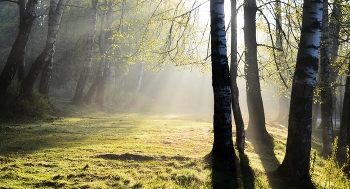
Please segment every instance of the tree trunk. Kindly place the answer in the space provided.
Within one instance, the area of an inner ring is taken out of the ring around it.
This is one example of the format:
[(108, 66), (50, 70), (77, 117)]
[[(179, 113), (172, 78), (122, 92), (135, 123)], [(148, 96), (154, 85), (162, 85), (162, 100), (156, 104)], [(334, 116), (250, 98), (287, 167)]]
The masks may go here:
[(237, 149), (240, 153), (244, 154), (245, 136), (244, 124), (243, 120), (239, 103), (239, 92), (236, 79), (237, 77), (238, 62), (237, 61), (237, 17), (236, 0), (231, 0), (231, 58), (230, 73), (231, 85), (232, 107), (233, 113), (236, 126), (236, 143)]
[(110, 5), (111, 4), (107, 4), (108, 9), (106, 13), (106, 22), (104, 30), (104, 39), (101, 44), (102, 54), (100, 54), (106, 58), (102, 67), (102, 74), (99, 82), (97, 88), (95, 101), (98, 105), (102, 107), (104, 104), (105, 91), (108, 78), (110, 70), (110, 65), (111, 59), (110, 61), (111, 51), (110, 53), (111, 45), (111, 38), (113, 34), (113, 30), (112, 26), (113, 20), (113, 11)]
[(84, 96), (83, 101), (83, 102), (87, 104), (91, 104), (93, 98), (97, 89), (97, 87), (99, 83), (101, 77), (99, 77), (97, 76), (94, 80), (92, 85), (90, 87), (86, 95)]
[(53, 58), (54, 54), (51, 54), (50, 60), (46, 62), (46, 63), (42, 70), (41, 77), (39, 85), (39, 90), (38, 88), (39, 93), (43, 95), (47, 98), (48, 98), (49, 92), (49, 86), (51, 78), (53, 65)]
[(348, 131), (350, 124), (350, 75), (350, 60), (348, 63), (348, 73), (346, 77), (345, 92), (344, 91), (343, 106), (341, 120), (340, 125), (340, 129), (338, 141), (337, 152), (337, 157), (338, 161), (343, 162), (346, 160), (346, 145), (349, 145), (349, 134), (350, 132)]
[(86, 83), (86, 82), (91, 71), (91, 67), (92, 61), (91, 62), (93, 52), (93, 48), (96, 30), (97, 12), (97, 8), (98, 0), (91, 0), (92, 6), (90, 14), (90, 26), (87, 41), (85, 53), (84, 63), (82, 71), (79, 79), (77, 84), (75, 94), (73, 100), (73, 104), (80, 104), (82, 99), (83, 93)]
[(312, 184), (309, 173), (310, 167), (310, 161), (312, 122), (312, 105), (313, 95), (316, 83), (316, 78), (318, 67), (318, 57), (319, 53), (322, 16), (322, 9), (323, 5), (322, 1), (305, 0), (303, 7), (302, 27), (295, 71), (293, 79), (289, 117), (288, 126), (288, 133), (285, 157), (281, 165), (277, 168), (276, 173), (291, 179), (296, 179), (305, 188), (312, 186)]
[(22, 52), (19, 57), (18, 68), (17, 74), (18, 78), (19, 81), (23, 81), (25, 77), (25, 57), (26, 47)]
[[(339, 67), (336, 63), (336, 62), (338, 58), (338, 54), (340, 43), (339, 41), (340, 37), (339, 38), (340, 33), (340, 29), (343, 18), (342, 13), (341, 0), (334, 0), (333, 4), (333, 8), (330, 19), (329, 28), (330, 32), (330, 36), (332, 36), (331, 43), (330, 42), (331, 48), (330, 47), (331, 53), (330, 54), (331, 72), (331, 83), (336, 83), (338, 79), (338, 73)], [(333, 106), (332, 108), (334, 112), (335, 122), (336, 123), (337, 116), (336, 115), (336, 111), (337, 95), (334, 93), (332, 93), (332, 100)], [(335, 87), (333, 90), (335, 91)]]
[(107, 83), (109, 75), (110, 69), (110, 64), (108, 60), (106, 60), (104, 67), (104, 69), (102, 77), (100, 79), (99, 84), (98, 84), (96, 93), (95, 102), (97, 104), (101, 107), (105, 106), (104, 105), (104, 100), (106, 88)]
[[(24, 94), (28, 94), (32, 89), (39, 74), (41, 72), (45, 65), (49, 66), (48, 69), (53, 69), (49, 68), (51, 64), (52, 68), (52, 62), (55, 51), (55, 46), (57, 34), (59, 30), (60, 23), (64, 8), (65, 8), (66, 0), (51, 0), (50, 3), (49, 15), (48, 30), (46, 45), (43, 51), (37, 58), (32, 65), (28, 74), (24, 80), (22, 85)], [(48, 74), (50, 72), (48, 72), (44, 74)], [(45, 82), (49, 84), (49, 81)]]
[(319, 102), (319, 98), (317, 98), (317, 102), (313, 103), (312, 108), (312, 128), (315, 129), (317, 128), (317, 123), (319, 112), (319, 108), (320, 104)]
[[(281, 66), (278, 67), (286, 67), (285, 63), (287, 62), (283, 61), (283, 57), (284, 49), (283, 51), (282, 29), (281, 2), (277, 1), (275, 5), (276, 9), (276, 49), (279, 51), (276, 58), (277, 60), (277, 64)], [(286, 96), (287, 91), (286, 86), (280, 86), (279, 89), (280, 91), (284, 91), (279, 98), (279, 113), (277, 118), (276, 121), (281, 124), (286, 125), (288, 121), (288, 99)], [(280, 75), (282, 78), (282, 73)]]
[(322, 40), (320, 55), (320, 71), (321, 103), (321, 125), (322, 129), (323, 149), (322, 155), (327, 156), (332, 153), (333, 143), (333, 131), (332, 112), (333, 114), (332, 105), (332, 92), (330, 82), (330, 62), (329, 39), (328, 15), (328, 0), (323, 0), (323, 10), (322, 29), (322, 33), (321, 42)]
[(213, 159), (216, 162), (220, 162), (220, 169), (235, 171), (235, 154), (232, 137), (231, 97), (230, 84), (230, 78), (228, 64), (225, 30), (224, 2), (220, 0), (210, 0), (211, 33), (211, 50), (212, 72), (212, 82), (214, 97), (214, 115), (213, 119), (214, 135), (214, 139), (212, 151)]
[(269, 135), (267, 132), (265, 125), (265, 119), (263, 103), (261, 93), (259, 75), (258, 65), (257, 60), (257, 53), (256, 30), (256, 24), (255, 17), (257, 9), (255, 0), (244, 0), (244, 38), (246, 50), (245, 55), (245, 69), (246, 81), (247, 103), (249, 116), (249, 120), (247, 132), (253, 134), (253, 137), (259, 139), (268, 139)]
[(3, 69), (0, 76), (0, 95), (4, 94), (9, 86), (17, 70), (21, 55), (23, 53), (27, 43), (28, 39), (34, 20), (36, 17), (36, 8), (39, 0), (29, 0), (25, 5), (25, 0), (19, 0), (18, 3), (20, 11), (20, 18), (19, 31), (16, 39), (13, 45), (4, 68)]

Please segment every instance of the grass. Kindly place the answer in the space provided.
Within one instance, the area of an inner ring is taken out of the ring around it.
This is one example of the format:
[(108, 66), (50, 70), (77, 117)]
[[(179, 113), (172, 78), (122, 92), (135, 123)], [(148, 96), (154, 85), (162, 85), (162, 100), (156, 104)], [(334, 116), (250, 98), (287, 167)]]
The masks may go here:
[[(229, 188), (287, 188), (286, 182), (282, 179), (270, 176), (269, 172), (274, 170), (282, 160), (284, 156), (287, 129), (283, 126), (272, 122), (267, 124), (269, 133), (274, 137), (274, 145), (265, 145), (253, 140), (247, 141), (245, 155), (237, 155), (237, 174), (214, 172), (204, 158), (211, 150), (213, 138), (211, 117), (207, 117), (176, 115), (157, 115), (122, 113), (107, 113), (94, 110), (84, 111), (76, 113), (72, 107), (66, 104), (65, 107), (72, 113), (60, 118), (22, 123), (7, 122), (0, 125), (0, 188), (76, 188), (80, 189), (89, 188)], [(345, 188), (350, 186), (349, 180), (339, 173), (340, 181), (330, 180), (331, 176), (323, 173), (335, 171), (336, 164), (330, 164), (331, 160), (327, 161), (319, 157), (316, 152), (312, 161), (312, 178), (318, 188)], [(313, 138), (314, 153), (321, 148), (320, 131), (315, 131)]]

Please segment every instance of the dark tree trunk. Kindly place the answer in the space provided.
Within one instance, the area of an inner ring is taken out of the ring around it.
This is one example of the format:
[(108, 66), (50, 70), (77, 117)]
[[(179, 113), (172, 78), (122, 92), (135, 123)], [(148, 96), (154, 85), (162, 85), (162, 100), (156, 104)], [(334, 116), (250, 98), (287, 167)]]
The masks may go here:
[[(330, 61), (332, 66), (331, 67), (331, 83), (336, 83), (338, 79), (338, 75), (339, 67), (336, 63), (336, 62), (338, 58), (338, 53), (340, 44), (339, 40), (341, 24), (343, 22), (342, 7), (341, 8), (342, 1), (340, 0), (334, 0), (333, 5), (333, 11), (332, 9), (330, 20), (329, 27), (331, 39), (331, 46), (330, 51), (331, 49)], [(332, 106), (334, 116), (336, 121), (337, 118), (336, 113), (337, 96), (336, 93), (332, 93), (332, 98), (333, 108)], [(335, 88), (332, 89), (335, 90)]]
[(102, 76), (97, 76), (94, 80), (87, 93), (84, 97), (83, 100), (83, 102), (87, 104), (91, 104), (92, 101), (94, 97), (98, 86)]
[(312, 107), (312, 112), (313, 110), (312, 117), (312, 128), (315, 129), (317, 128), (317, 122), (319, 113), (319, 109), (320, 103), (318, 102), (319, 100), (319, 98), (317, 98), (317, 102), (314, 103)]
[(101, 79), (98, 86), (97, 85), (97, 90), (95, 99), (95, 103), (102, 107), (104, 106), (104, 100), (106, 88), (109, 75), (110, 70), (110, 68), (108, 59), (105, 63), (103, 75), (100, 79)]
[(247, 133), (252, 134), (254, 138), (261, 139), (268, 139), (269, 135), (267, 132), (265, 125), (265, 119), (263, 103), (261, 93), (259, 75), (258, 65), (257, 60), (257, 53), (256, 30), (256, 23), (255, 19), (257, 8), (255, 0), (244, 0), (244, 38), (246, 50), (245, 53), (245, 66), (247, 101), (248, 110), (249, 116), (249, 121), (248, 126)]
[[(346, 160), (346, 145), (349, 145), (349, 134), (350, 132), (348, 131), (350, 124), (350, 75), (349, 77), (350, 72), (349, 70), (347, 77), (346, 75), (346, 80), (344, 96), (343, 105), (342, 115), (340, 125), (340, 132), (339, 132), (337, 156), (338, 161), (343, 162)], [(348, 68), (350, 71), (350, 61), (348, 64)]]
[(16, 39), (13, 45), (4, 68), (3, 69), (0, 76), (0, 95), (4, 94), (9, 86), (17, 70), (21, 55), (23, 53), (27, 43), (28, 39), (34, 20), (36, 17), (36, 5), (38, 4), (38, 0), (29, 0), (25, 5), (25, 0), (19, 0), (18, 3), (20, 11), (20, 18), (19, 31)]
[(310, 167), (310, 161), (312, 122), (312, 107), (313, 95), (316, 84), (316, 78), (318, 67), (318, 59), (319, 53), (322, 16), (322, 9), (323, 5), (322, 1), (305, 0), (303, 7), (302, 27), (295, 71), (293, 79), (289, 117), (288, 126), (288, 133), (285, 157), (281, 165), (277, 168), (276, 173), (291, 179), (295, 179), (305, 188), (312, 187), (312, 184), (309, 173)]
[[(277, 63), (276, 63), (280, 68), (284, 67), (288, 67), (286, 65), (286, 61), (284, 61), (283, 56), (284, 51), (283, 48), (282, 31), (283, 33), (282, 26), (281, 3), (282, 2), (278, 1), (275, 3), (276, 11), (276, 47), (279, 51), (277, 56), (276, 58)], [(288, 121), (288, 98), (286, 97), (288, 89), (284, 86), (279, 86), (280, 93), (282, 91), (283, 91), (279, 98), (279, 113), (277, 118), (276, 121), (281, 124), (286, 125)], [(280, 77), (283, 77), (283, 73), (280, 73)], [(281, 78), (281, 81), (285, 79)]]
[(54, 50), (53, 46), (49, 45), (50, 46), (46, 46), (44, 50), (36, 59), (32, 65), (27, 76), (25, 78), (22, 84), (23, 92), (24, 94), (28, 94), (32, 90), (35, 83), (37, 77), (40, 73), (47, 60), (51, 59), (52, 55), (53, 57)]
[(90, 19), (90, 27), (86, 46), (84, 64), (80, 77), (77, 84), (75, 94), (73, 100), (73, 104), (80, 104), (82, 99), (83, 93), (86, 83), (86, 82), (91, 71), (91, 62), (94, 42), (96, 30), (97, 10), (97, 8), (98, 0), (93, 0), (91, 1), (92, 5)]
[(231, 63), (230, 70), (231, 86), (232, 106), (233, 114), (236, 126), (236, 143), (237, 149), (240, 153), (244, 154), (245, 136), (244, 124), (243, 120), (239, 103), (239, 92), (237, 84), (237, 79), (236, 81), (237, 75), (238, 64), (237, 59), (237, 19), (236, 0), (231, 0), (231, 55)]
[[(61, 19), (65, 6), (66, 0), (51, 0), (50, 3), (49, 15), (48, 30), (46, 45), (43, 51), (37, 58), (32, 65), (28, 74), (24, 80), (22, 84), (23, 92), (24, 94), (28, 94), (32, 89), (38, 76), (46, 64), (47, 66), (51, 65), (52, 68), (52, 61), (55, 51), (55, 46), (57, 34), (58, 33)], [(44, 73), (49, 75), (49, 72)], [(50, 82), (48, 81), (43, 82), (43, 83), (47, 82), (48, 83)], [(51, 68), (47, 67), (49, 68), (47, 69), (53, 69)]]
[(53, 61), (53, 55), (52, 53), (50, 60), (46, 62), (46, 63), (42, 70), (41, 77), (39, 85), (39, 90), (38, 88), (39, 93), (43, 95), (47, 98), (48, 98), (49, 92), (49, 86), (51, 78), (52, 73)]
[(25, 48), (20, 55), (19, 58), (18, 69), (17, 73), (18, 79), (19, 81), (23, 81), (25, 77), (25, 50), (26, 52)]
[(230, 75), (228, 65), (225, 30), (224, 9), (224, 2), (220, 0), (210, 0), (211, 33), (211, 49), (212, 71), (212, 83), (214, 95), (214, 115), (213, 119), (214, 135), (214, 139), (212, 151), (213, 161), (220, 162), (222, 170), (235, 170), (235, 154), (232, 137), (231, 97), (230, 84)]
[(323, 150), (322, 155), (327, 156), (332, 153), (333, 143), (333, 129), (332, 112), (333, 114), (332, 105), (332, 92), (330, 80), (330, 62), (329, 39), (328, 15), (328, 0), (323, 0), (323, 8), (322, 31), (322, 35), (321, 39), (322, 43), (321, 45), (320, 60), (320, 71), (321, 103), (321, 122), (322, 132), (323, 146)]

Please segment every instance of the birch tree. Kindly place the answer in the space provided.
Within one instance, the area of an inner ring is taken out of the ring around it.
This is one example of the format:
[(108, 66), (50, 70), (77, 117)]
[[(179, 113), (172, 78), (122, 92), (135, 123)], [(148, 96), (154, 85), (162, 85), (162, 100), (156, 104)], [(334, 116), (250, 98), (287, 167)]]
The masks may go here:
[(17, 70), (19, 64), (23, 55), (31, 30), (34, 21), (36, 17), (36, 11), (38, 0), (29, 0), (25, 4), (26, 0), (19, 0), (17, 3), (19, 7), (20, 16), (19, 31), (16, 39), (13, 45), (10, 53), (7, 59), (5, 66), (2, 71), (0, 77), (0, 95), (4, 94), (9, 86)]
[(212, 72), (212, 83), (214, 95), (214, 116), (213, 120), (214, 134), (214, 139), (212, 151), (213, 159), (214, 161), (219, 162), (223, 169), (228, 170), (234, 170), (235, 164), (235, 154), (232, 137), (232, 128), (231, 105), (231, 101), (230, 78), (228, 64), (226, 40), (224, 5), (224, 1), (220, 0), (210, 0), (210, 7), (211, 29), (210, 33), (211, 37), (211, 50)]
[(46, 44), (43, 51), (42, 52), (36, 59), (32, 65), (28, 74), (25, 78), (22, 84), (23, 89), (23, 93), (25, 94), (29, 93), (32, 89), (37, 78), (39, 74), (42, 70), (45, 65), (48, 64), (51, 68), (49, 69), (52, 69), (53, 58), (55, 51), (55, 46), (57, 34), (59, 30), (60, 23), (65, 6), (66, 2), (66, 0), (51, 0), (50, 3), (49, 14), (48, 31), (47, 35)]
[(288, 126), (288, 133), (285, 157), (281, 165), (277, 168), (276, 173), (285, 177), (302, 181), (301, 183), (304, 187), (308, 187), (312, 184), (309, 173), (310, 167), (311, 136), (312, 128), (312, 105), (313, 95), (316, 83), (316, 78), (318, 67), (318, 59), (320, 44), (323, 1), (304, 0), (303, 7), (302, 26), (296, 65), (293, 79)]
[(238, 64), (237, 59), (237, 19), (236, 0), (231, 0), (231, 58), (230, 73), (231, 85), (232, 107), (233, 113), (236, 126), (236, 144), (237, 148), (240, 153), (244, 153), (245, 137), (244, 123), (243, 120), (239, 103), (239, 92), (237, 84), (237, 79), (236, 81), (237, 75)]
[(74, 104), (80, 104), (82, 99), (83, 93), (86, 83), (86, 82), (91, 71), (92, 63), (92, 55), (94, 48), (95, 35), (96, 31), (97, 13), (97, 8), (98, 0), (91, 0), (92, 8), (91, 6), (90, 17), (90, 26), (86, 44), (85, 55), (83, 64), (83, 68), (77, 84), (73, 101)]

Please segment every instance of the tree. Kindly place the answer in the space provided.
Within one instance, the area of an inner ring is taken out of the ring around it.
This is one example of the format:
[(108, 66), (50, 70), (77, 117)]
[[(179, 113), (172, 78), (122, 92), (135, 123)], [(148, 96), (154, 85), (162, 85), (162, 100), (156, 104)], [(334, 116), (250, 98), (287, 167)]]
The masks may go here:
[(330, 62), (329, 39), (328, 15), (328, 0), (323, 0), (323, 8), (322, 29), (320, 58), (320, 79), (321, 95), (320, 93), (321, 99), (321, 122), (322, 132), (323, 146), (323, 150), (322, 154), (326, 156), (330, 155), (332, 153), (333, 139), (333, 127), (332, 114), (333, 112), (331, 83), (330, 79)]
[(83, 68), (76, 87), (75, 94), (73, 100), (73, 104), (80, 104), (82, 99), (83, 93), (85, 86), (86, 82), (91, 71), (91, 67), (92, 61), (91, 62), (92, 57), (93, 49), (95, 38), (96, 29), (97, 13), (97, 8), (98, 0), (91, 0), (92, 8), (91, 6), (90, 17), (90, 25), (86, 46), (85, 55)]
[(213, 160), (219, 162), (223, 167), (223, 169), (230, 170), (234, 170), (235, 164), (235, 154), (232, 137), (232, 129), (231, 106), (231, 101), (230, 78), (228, 64), (225, 27), (224, 2), (221, 0), (210, 0), (210, 7), (211, 29), (210, 33), (211, 37), (211, 50), (212, 72), (212, 83), (214, 95), (214, 116), (213, 120), (214, 134), (214, 139), (212, 151)]
[[(59, 30), (60, 23), (62, 16), (64, 8), (65, 8), (66, 0), (51, 0), (50, 2), (49, 15), (48, 30), (46, 44), (43, 51), (42, 52), (37, 58), (32, 65), (28, 74), (25, 78), (22, 84), (23, 92), (24, 94), (28, 94), (32, 89), (37, 78), (37, 77), (42, 70), (45, 65), (49, 65), (47, 67), (50, 71), (52, 68), (53, 59), (55, 51), (55, 46), (57, 34)], [(46, 72), (43, 74), (51, 74), (47, 72)]]
[(36, 17), (36, 11), (38, 0), (28, 0), (26, 4), (24, 0), (19, 0), (17, 3), (19, 7), (20, 19), (19, 27), (19, 31), (16, 39), (13, 45), (4, 68), (3, 69), (0, 76), (0, 95), (4, 94), (9, 86), (16, 72), (24, 52), (34, 20)]
[[(278, 53), (276, 57), (276, 66), (277, 64), (280, 70), (282, 66), (283, 67), (287, 67), (283, 64), (287, 62), (283, 60), (283, 56), (284, 50), (283, 52), (283, 47), (282, 32), (283, 34), (282, 25), (282, 14), (281, 16), (282, 11), (281, 7), (281, 3), (280, 1), (276, 1), (275, 5), (276, 23), (276, 49)], [(280, 94), (281, 92), (279, 99), (279, 113), (277, 118), (276, 121), (282, 124), (286, 124), (287, 123), (288, 107), (288, 98), (286, 97), (287, 93), (287, 91), (283, 88), (287, 88), (287, 86), (279, 86)], [(282, 77), (282, 74), (279, 76)]]
[(107, 79), (109, 72), (110, 64), (110, 60), (109, 60), (111, 55), (110, 50), (111, 42), (110, 42), (112, 35), (112, 25), (113, 21), (112, 16), (113, 10), (110, 3), (105, 2), (106, 6), (107, 6), (101, 19), (101, 30), (99, 40), (99, 44), (100, 54), (101, 56), (98, 71), (94, 80), (83, 100), (84, 102), (88, 104), (92, 102), (92, 100), (96, 94), (95, 98), (97, 103), (101, 106), (103, 106), (103, 102), (105, 87)]
[(239, 101), (239, 91), (237, 85), (237, 79), (236, 81), (237, 75), (238, 64), (237, 59), (237, 19), (236, 0), (231, 0), (231, 60), (230, 71), (231, 85), (232, 107), (235, 122), (236, 126), (236, 142), (237, 148), (240, 153), (244, 153), (245, 135), (244, 124), (240, 108)]
[(277, 168), (276, 173), (288, 178), (301, 180), (304, 187), (308, 187), (311, 181), (309, 173), (310, 167), (310, 160), (312, 123), (312, 107), (313, 93), (315, 88), (318, 65), (318, 58), (320, 45), (320, 41), (322, 17), (322, 12), (323, 2), (319, 1), (305, 0), (303, 6), (302, 26), (296, 65), (293, 79), (288, 126), (288, 133), (285, 157), (281, 165)]
[(256, 20), (255, 18), (257, 9), (256, 0), (244, 0), (244, 30), (245, 54), (245, 75), (246, 81), (247, 103), (249, 116), (249, 120), (247, 132), (254, 134), (254, 137), (258, 139), (268, 139), (269, 135), (267, 132), (265, 125), (265, 117), (263, 103), (261, 93), (260, 85), (259, 72), (257, 58), (257, 53), (256, 30)]
[[(346, 160), (346, 145), (350, 146), (349, 132), (350, 124), (350, 61), (348, 64), (348, 70), (349, 68), (348, 74), (346, 77), (346, 82), (345, 87), (343, 104), (342, 115), (340, 125), (340, 132), (338, 146), (337, 157), (338, 161), (343, 162)], [(344, 144), (340, 145), (339, 146), (339, 142), (341, 142)], [(345, 134), (343, 133), (341, 132), (345, 132)]]

